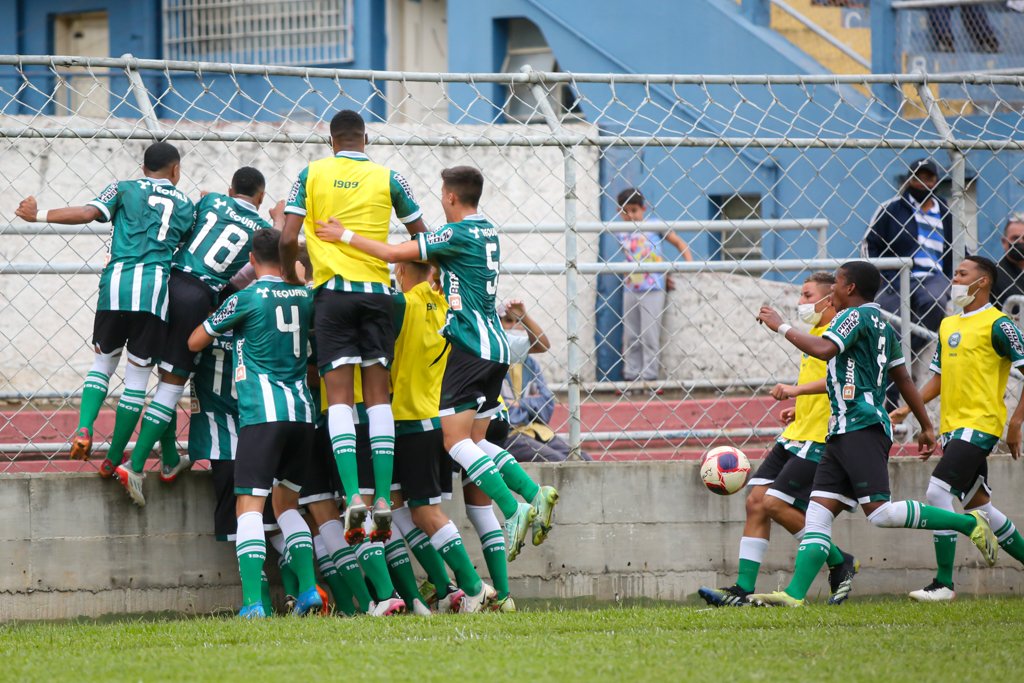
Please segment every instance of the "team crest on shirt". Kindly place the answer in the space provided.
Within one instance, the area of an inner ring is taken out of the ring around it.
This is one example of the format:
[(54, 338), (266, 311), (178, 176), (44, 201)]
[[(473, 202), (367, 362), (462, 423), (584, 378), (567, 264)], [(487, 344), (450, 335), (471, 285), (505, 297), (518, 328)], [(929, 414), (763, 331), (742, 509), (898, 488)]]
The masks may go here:
[(951, 334), (949, 338), (947, 343), (950, 348), (956, 348), (960, 343), (962, 338), (960, 332), (956, 332)]
[(244, 365), (240, 364), (236, 368), (234, 378), (236, 382), (243, 382), (246, 378), (246, 369)]
[(844, 384), (842, 391), (842, 396), (844, 400), (849, 401), (855, 398), (856, 389), (854, 384)]

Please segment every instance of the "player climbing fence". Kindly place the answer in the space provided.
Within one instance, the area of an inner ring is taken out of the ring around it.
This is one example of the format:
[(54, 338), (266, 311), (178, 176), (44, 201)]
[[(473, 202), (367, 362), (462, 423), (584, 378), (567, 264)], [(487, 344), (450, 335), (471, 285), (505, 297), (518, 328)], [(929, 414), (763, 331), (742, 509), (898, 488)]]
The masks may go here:
[[(778, 381), (795, 381), (799, 357), (753, 320), (757, 308), (767, 301), (795, 320), (799, 283), (811, 272), (859, 255), (878, 207), (901, 193), (909, 215), (891, 208), (882, 214), (914, 216), (911, 192), (928, 174), (910, 172), (911, 163), (928, 157), (935, 163), (937, 233), (906, 242), (877, 224), (870, 254), (890, 275), (891, 318), (922, 379), (934, 334), (929, 308), (947, 306), (944, 290), (926, 301), (924, 281), (969, 249), (999, 259), (1006, 215), (1021, 208), (1022, 124), (1006, 97), (1024, 94), (1020, 76), (664, 76), (522, 72), (513, 74), (422, 74), (119, 59), (2, 56), (0, 60), (0, 387), (0, 467), (66, 468), (65, 452), (83, 376), (89, 367), (92, 314), (110, 227), (27, 224), (13, 217), (19, 199), (35, 194), (42, 209), (81, 204), (96, 196), (110, 180), (137, 176), (143, 148), (154, 139), (168, 139), (183, 151), (183, 190), (195, 198), (201, 190), (223, 191), (238, 166), (254, 165), (267, 176), (269, 200), (281, 200), (306, 163), (328, 153), (325, 121), (340, 108), (358, 109), (370, 123), (370, 157), (406, 175), (431, 227), (443, 222), (438, 196), (440, 169), (465, 162), (481, 168), (486, 180), (482, 209), (503, 232), (500, 298), (520, 298), (551, 340), (551, 351), (535, 357), (558, 401), (549, 425), (572, 445), (597, 459), (681, 458), (723, 439), (757, 453), (781, 428), (769, 390)], [(615, 198), (632, 187), (642, 195), (642, 224), (624, 222)], [(100, 418), (96, 450), (101, 450), (109, 428)]]

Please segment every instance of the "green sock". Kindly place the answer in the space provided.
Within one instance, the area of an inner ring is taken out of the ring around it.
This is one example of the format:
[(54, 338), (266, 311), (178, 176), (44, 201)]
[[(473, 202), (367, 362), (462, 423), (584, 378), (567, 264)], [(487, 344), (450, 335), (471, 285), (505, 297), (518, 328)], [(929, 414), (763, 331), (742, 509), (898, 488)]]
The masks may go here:
[(937, 567), (936, 580), (946, 586), (952, 588), (953, 586), (953, 577), (957, 539), (957, 534), (937, 533), (933, 535)]
[(1011, 521), (1007, 519), (1006, 523), (998, 530), (994, 532), (998, 539), (1004, 539), (999, 541), (999, 546), (1012, 557), (1020, 562), (1024, 563), (1024, 540)]
[(108, 392), (109, 376), (92, 369), (87, 375), (84, 383), (80, 407), (78, 429), (87, 428), (91, 432), (100, 410)]
[(793, 576), (785, 591), (788, 595), (799, 600), (804, 599), (811, 585), (827, 558), (831, 544), (831, 540), (827, 535), (815, 532), (805, 534), (798, 548)]
[(263, 595), (263, 567), (266, 555), (266, 544), (264, 539), (250, 539), (236, 543), (236, 550), (242, 587), (243, 605), (248, 606), (262, 603)]
[(323, 546), (318, 535), (314, 540), (317, 564), (321, 574), (328, 586), (334, 599), (335, 608), (350, 616), (356, 613), (351, 591), (338, 571), (334, 562)]
[(125, 389), (116, 407), (114, 431), (106, 458), (116, 465), (120, 465), (124, 458), (124, 451), (130, 439), (141, 416), (146, 394), (144, 390), (139, 391)]
[(413, 528), (405, 537), (414, 556), (427, 573), (428, 580), (434, 585), (439, 599), (446, 597), (448, 586), (452, 583), (441, 556), (431, 544), (426, 534), (417, 528)]
[(532, 503), (539, 492), (540, 488), (507, 450), (503, 449), (493, 455), (493, 460), (502, 478), (510, 490), (522, 496), (525, 501)]
[(761, 563), (753, 560), (740, 558), (738, 562), (738, 576), (736, 585), (748, 593), (754, 591)]
[(444, 559), (455, 575), (458, 586), (468, 595), (478, 595), (482, 588), (482, 582), (467, 553), (455, 524), (450, 521), (431, 537), (431, 543)]
[(333, 453), (346, 500), (351, 502), (355, 497), (359, 496), (358, 467), (356, 452), (356, 437), (354, 432), (332, 436)]
[(368, 612), (372, 599), (367, 589), (363, 574), (356, 559), (355, 549), (347, 546), (332, 556), (336, 569), (348, 588), (350, 593), (355, 600), (360, 613)]
[[(393, 433), (381, 435), (371, 435), (370, 442), (375, 491), (375, 501), (382, 498), (390, 503), (390, 492), (393, 479), (394, 449), (395, 438)], [(369, 410), (376, 410), (380, 408), (386, 408), (390, 416), (390, 406), (375, 406)], [(393, 420), (389, 424), (393, 430)]]
[(384, 548), (382, 543), (363, 543), (355, 550), (362, 570), (373, 586), (377, 601), (390, 599), (395, 591), (394, 585), (391, 580), (384, 556)]
[(506, 598), (510, 591), (509, 585), (505, 538), (503, 533), (500, 529), (483, 534), (480, 539), (484, 558), (492, 584), (496, 591), (498, 600)]
[(509, 488), (499, 473), (490, 457), (485, 454), (474, 461), (467, 470), (469, 479), (480, 488), (483, 493), (489, 497), (497, 504), (503, 515), (507, 519), (515, 514), (518, 509), (518, 505)]
[(299, 592), (303, 593), (316, 588), (315, 568), (313, 553), (312, 536), (308, 529), (297, 531), (286, 537), (285, 542), (288, 558), (288, 563), (298, 580)]
[(177, 410), (175, 410), (171, 420), (160, 439), (162, 464), (170, 467), (174, 467), (179, 463), (181, 456), (178, 450), (177, 439)]
[(419, 600), (426, 604), (422, 595), (419, 591), (415, 575), (412, 568), (411, 560), (407, 551), (403, 537), (399, 534), (395, 534), (385, 547), (385, 557), (393, 583), (401, 596), (406, 601), (407, 605), (411, 610), (413, 600)]
[(281, 555), (279, 559), (278, 563), (283, 587), (285, 594), (292, 597), (296, 597), (299, 591), (299, 586), (298, 579), (291, 567), (286, 555)]
[(142, 417), (142, 421), (135, 447), (131, 454), (131, 466), (134, 472), (142, 472), (156, 442), (161, 439), (171, 423), (175, 418), (176, 406), (166, 406), (152, 400)]
[(261, 571), (261, 599), (264, 609), (264, 611), (268, 616), (273, 614), (273, 608), (271, 596), (269, 580), (265, 571)]
[(924, 504), (911, 500), (906, 500), (907, 514), (904, 528), (926, 528), (934, 530), (953, 530), (969, 536), (976, 526), (975, 518), (966, 514), (961, 514)]
[(826, 564), (829, 567), (833, 567), (841, 565), (845, 560), (843, 553), (833, 542), (829, 549)]

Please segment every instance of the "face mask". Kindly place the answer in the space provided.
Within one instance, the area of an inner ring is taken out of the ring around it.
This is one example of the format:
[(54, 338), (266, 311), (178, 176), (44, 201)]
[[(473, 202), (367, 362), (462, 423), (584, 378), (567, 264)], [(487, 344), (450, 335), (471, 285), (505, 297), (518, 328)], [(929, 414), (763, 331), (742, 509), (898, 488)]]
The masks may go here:
[(959, 308), (963, 308), (972, 303), (975, 299), (975, 295), (969, 293), (969, 288), (981, 280), (979, 279), (969, 284), (951, 284), (951, 298), (954, 305)]
[(1015, 242), (1010, 244), (1007, 253), (1010, 259), (1018, 263), (1024, 261), (1024, 242)]
[(798, 317), (805, 323), (814, 326), (818, 324), (822, 317), (822, 313), (816, 310), (817, 305), (829, 297), (827, 296), (817, 302), (811, 303), (806, 303), (798, 304)]
[(918, 203), (922, 202), (932, 194), (932, 191), (926, 188), (908, 186), (907, 191)]

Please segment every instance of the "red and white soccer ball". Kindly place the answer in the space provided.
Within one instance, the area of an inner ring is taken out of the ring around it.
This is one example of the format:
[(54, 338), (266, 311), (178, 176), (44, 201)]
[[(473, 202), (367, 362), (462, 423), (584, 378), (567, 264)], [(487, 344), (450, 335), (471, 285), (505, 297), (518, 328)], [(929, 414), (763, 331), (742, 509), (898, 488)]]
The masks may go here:
[(739, 491), (746, 485), (750, 472), (750, 464), (748, 459), (742, 451), (736, 448), (728, 446), (714, 448), (706, 452), (701, 458), (700, 476), (706, 488), (717, 495), (730, 495)]

